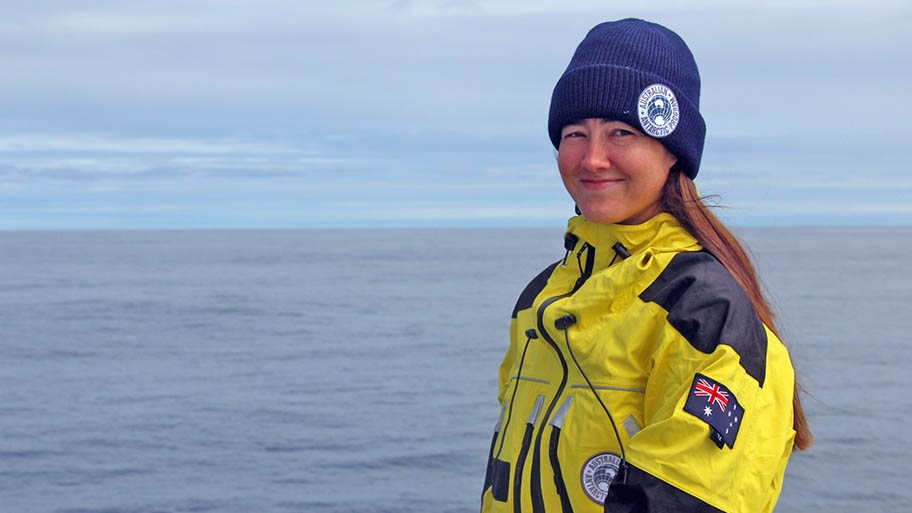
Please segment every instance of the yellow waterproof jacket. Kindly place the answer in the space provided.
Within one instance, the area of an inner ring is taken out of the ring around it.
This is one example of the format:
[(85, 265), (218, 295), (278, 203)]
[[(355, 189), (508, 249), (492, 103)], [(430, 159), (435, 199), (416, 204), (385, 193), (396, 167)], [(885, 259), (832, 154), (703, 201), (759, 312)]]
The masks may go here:
[(566, 256), (535, 277), (522, 293), (513, 312), (510, 344), (499, 373), (501, 412), (492, 441), (482, 497), (482, 512), (582, 513), (603, 511), (670, 512), (770, 512), (776, 503), (794, 438), (792, 400), (795, 378), (788, 353), (776, 336), (763, 325), (742, 288), (727, 270), (670, 215), (664, 213), (641, 225), (600, 225), (572, 217), (565, 239)]

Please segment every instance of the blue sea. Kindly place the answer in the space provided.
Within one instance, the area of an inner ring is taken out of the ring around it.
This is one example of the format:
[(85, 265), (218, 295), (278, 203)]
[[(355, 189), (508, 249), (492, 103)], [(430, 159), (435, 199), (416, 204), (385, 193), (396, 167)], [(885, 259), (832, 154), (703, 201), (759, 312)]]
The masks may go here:
[[(356, 513), (476, 512), (491, 432), (497, 417), (496, 372), (505, 348), (508, 321), (516, 296), (532, 275), (563, 255), (561, 226), (550, 229), (1, 232), (0, 241), (0, 513), (305, 512)], [(807, 394), (805, 404), (818, 442), (809, 452), (793, 455), (777, 511), (912, 511), (910, 424), (912, 420), (912, 278), (906, 267), (912, 247), (912, 228), (753, 228), (738, 231), (752, 248)]]

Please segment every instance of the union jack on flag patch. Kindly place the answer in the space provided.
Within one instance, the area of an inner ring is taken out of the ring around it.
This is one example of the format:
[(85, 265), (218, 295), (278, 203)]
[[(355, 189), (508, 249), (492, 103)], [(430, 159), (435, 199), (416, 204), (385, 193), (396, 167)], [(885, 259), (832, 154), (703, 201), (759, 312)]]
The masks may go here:
[(710, 438), (721, 448), (725, 445), (733, 447), (745, 412), (732, 392), (722, 384), (700, 373), (696, 374), (685, 404), (684, 410), (706, 422), (711, 427)]
[(706, 378), (699, 378), (695, 381), (694, 388), (695, 386), (694, 395), (700, 397), (708, 397), (708, 403), (718, 405), (722, 412), (724, 412), (728, 402), (729, 393), (726, 391), (717, 383), (710, 384)]

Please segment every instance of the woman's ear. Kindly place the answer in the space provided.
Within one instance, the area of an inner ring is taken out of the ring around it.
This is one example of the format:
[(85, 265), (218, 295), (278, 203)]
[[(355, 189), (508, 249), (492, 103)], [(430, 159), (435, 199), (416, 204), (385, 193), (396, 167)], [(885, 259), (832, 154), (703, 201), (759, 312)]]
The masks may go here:
[(665, 160), (669, 168), (669, 173), (673, 170), (675, 166), (677, 166), (680, 161), (676, 156), (666, 149)]

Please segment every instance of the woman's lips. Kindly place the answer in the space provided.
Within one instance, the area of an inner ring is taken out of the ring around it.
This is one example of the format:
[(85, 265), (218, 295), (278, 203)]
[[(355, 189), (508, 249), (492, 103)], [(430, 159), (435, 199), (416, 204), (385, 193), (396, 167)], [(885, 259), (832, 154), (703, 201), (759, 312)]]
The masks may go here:
[(624, 180), (620, 178), (600, 178), (598, 179), (585, 179), (581, 180), (583, 187), (588, 190), (598, 190), (608, 188), (616, 185), (622, 182)]

